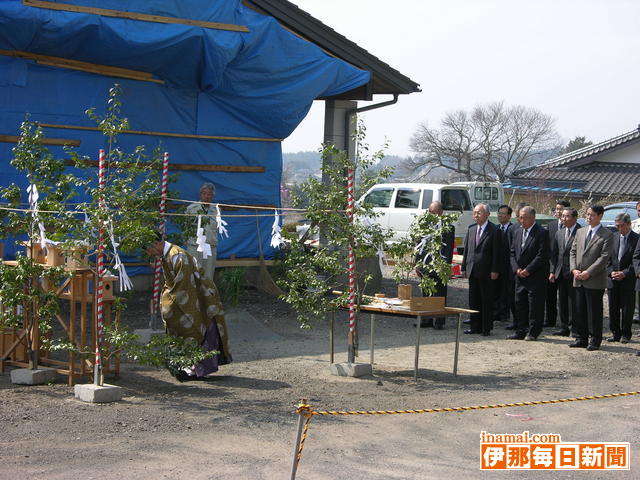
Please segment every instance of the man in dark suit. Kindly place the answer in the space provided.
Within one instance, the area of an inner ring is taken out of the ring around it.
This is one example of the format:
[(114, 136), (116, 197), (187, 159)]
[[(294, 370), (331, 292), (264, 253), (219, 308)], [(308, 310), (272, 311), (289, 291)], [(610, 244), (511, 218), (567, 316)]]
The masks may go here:
[[(636, 278), (636, 283), (635, 288), (640, 297), (640, 241), (638, 241), (635, 249), (633, 254), (632, 261)], [(640, 350), (635, 354), (640, 357)], [(640, 202), (637, 204), (640, 205)]]
[(635, 291), (636, 277), (632, 258), (638, 241), (639, 235), (631, 230), (631, 220), (629, 214), (622, 213), (615, 216), (615, 225), (618, 233), (613, 235), (612, 250), (607, 269), (608, 279), (607, 289), (608, 293), (610, 328), (612, 335), (606, 341), (628, 343), (631, 338), (631, 329), (635, 304)]
[(576, 341), (568, 345), (573, 348), (585, 348), (589, 351), (599, 350), (602, 339), (603, 303), (604, 290), (607, 285), (607, 265), (611, 254), (612, 232), (600, 224), (604, 209), (601, 205), (592, 205), (587, 210), (586, 218), (588, 226), (577, 231), (570, 253), (570, 267), (574, 277), (574, 286), (577, 290)]
[[(558, 291), (557, 284), (549, 279), (547, 285), (546, 308), (544, 327), (555, 327), (557, 319)], [(547, 226), (550, 248), (553, 248), (553, 245), (556, 241), (556, 233), (564, 228), (564, 227), (561, 217), (564, 208), (570, 207), (570, 202), (563, 200), (558, 200), (555, 206), (554, 215), (557, 220), (549, 222)]]
[(511, 222), (512, 210), (510, 206), (506, 205), (501, 205), (498, 209), (497, 215), (499, 223), (497, 226), (501, 232), (501, 246), (502, 268), (500, 272), (500, 277), (498, 281), (499, 289), (499, 294), (496, 299), (494, 306), (494, 320), (501, 321), (509, 321), (512, 313), (515, 320), (515, 306), (514, 295), (515, 277), (511, 269), (510, 258), (510, 251), (511, 241), (515, 227)]
[[(441, 245), (440, 254), (448, 264), (452, 264), (455, 238), (453, 226), (443, 229), (441, 237), (439, 240)], [(436, 282), (436, 291), (430, 296), (444, 297), (446, 305), (447, 289), (447, 284), (442, 282), (441, 277), (430, 272), (429, 276)], [(443, 330), (445, 322), (445, 317), (435, 317), (435, 324), (432, 319), (423, 319), (421, 325), (422, 328), (433, 325), (435, 329)], [(438, 216), (442, 216), (444, 212), (442, 203), (438, 201), (434, 201), (429, 206), (428, 213)], [(415, 269), (418, 276), (422, 277), (422, 272), (419, 267), (421, 263), (429, 263), (431, 259), (422, 252), (418, 252), (416, 258), (416, 264), (419, 266)]]
[(476, 225), (470, 226), (465, 236), (463, 260), (461, 269), (469, 280), (469, 308), (480, 312), (471, 315), (470, 328), (463, 333), (472, 334), (476, 333), (489, 336), (493, 325), (493, 303), (497, 292), (495, 284), (499, 277), (500, 267), (500, 249), (501, 243), (500, 232), (494, 224), (488, 221), (489, 213), (489, 206), (481, 202), (473, 209), (473, 215)]
[(557, 285), (559, 301), (560, 321), (560, 329), (552, 333), (555, 335), (568, 336), (572, 333), (575, 334), (576, 298), (576, 291), (573, 285), (573, 277), (570, 267), (570, 250), (575, 238), (575, 232), (581, 227), (577, 222), (577, 218), (578, 214), (576, 208), (568, 207), (563, 210), (561, 217), (564, 227), (556, 233), (555, 241), (551, 245), (550, 263), (551, 271), (549, 280)]
[(549, 251), (548, 232), (535, 222), (535, 209), (530, 206), (525, 206), (520, 211), (521, 228), (514, 235), (511, 248), (511, 264), (516, 276), (515, 292), (516, 314), (516, 324), (515, 333), (507, 338), (534, 341), (542, 331), (546, 290), (549, 273)]
[[(516, 326), (515, 299), (515, 274), (511, 268), (510, 252), (511, 250), (511, 243), (509, 243), (509, 250), (507, 254), (507, 257), (509, 272), (513, 279), (513, 290), (512, 294), (513, 314), (513, 320), (511, 324), (505, 327), (505, 329), (510, 330), (515, 330)], [(519, 202), (514, 209), (514, 213), (516, 221), (510, 229), (510, 233), (509, 242), (512, 242), (514, 237), (517, 232), (521, 227), (520, 218), (520, 210), (527, 205), (525, 202)]]

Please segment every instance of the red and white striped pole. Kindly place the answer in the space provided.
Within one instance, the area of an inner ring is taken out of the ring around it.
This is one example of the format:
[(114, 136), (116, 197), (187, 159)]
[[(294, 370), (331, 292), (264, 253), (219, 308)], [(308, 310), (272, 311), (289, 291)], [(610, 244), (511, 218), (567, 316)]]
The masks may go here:
[[(348, 363), (355, 363), (355, 333), (356, 315), (355, 292), (355, 256), (352, 242), (350, 239), (348, 247), (348, 268), (349, 290), (349, 323), (348, 346)], [(354, 198), (354, 169), (349, 167), (348, 172), (347, 195), (347, 215), (350, 222), (353, 222)]]
[[(94, 385), (102, 385), (102, 372), (101, 349), (103, 338), (103, 278), (104, 274), (103, 253), (103, 242), (104, 228), (101, 223), (98, 233), (97, 258), (96, 312), (96, 345), (94, 371)], [(99, 204), (100, 208), (105, 208), (104, 194), (105, 184), (105, 151), (100, 148), (99, 153), (98, 177), (99, 183)]]
[[(151, 314), (150, 329), (156, 329), (160, 308), (160, 283), (162, 260), (160, 257), (156, 257), (154, 268), (153, 296), (151, 308)], [(159, 231), (164, 240), (165, 226), (165, 216), (168, 178), (169, 152), (164, 153), (162, 176), (161, 181), (161, 192), (159, 209), (160, 215)]]

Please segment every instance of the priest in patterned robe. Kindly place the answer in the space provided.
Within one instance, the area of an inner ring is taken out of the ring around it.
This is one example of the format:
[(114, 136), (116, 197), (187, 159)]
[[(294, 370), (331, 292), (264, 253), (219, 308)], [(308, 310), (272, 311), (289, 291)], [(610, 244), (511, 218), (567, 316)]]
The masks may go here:
[(202, 346), (205, 351), (217, 351), (218, 353), (185, 370), (171, 371), (181, 381), (197, 379), (218, 370), (218, 366), (230, 363), (232, 359), (230, 351), (223, 309), (217, 289), (214, 283), (206, 277), (194, 257), (181, 248), (166, 241), (156, 240), (147, 249), (147, 253), (152, 256), (161, 256), (164, 275), (164, 283), (161, 299), (161, 311), (166, 331), (170, 335), (190, 339), (197, 344)]

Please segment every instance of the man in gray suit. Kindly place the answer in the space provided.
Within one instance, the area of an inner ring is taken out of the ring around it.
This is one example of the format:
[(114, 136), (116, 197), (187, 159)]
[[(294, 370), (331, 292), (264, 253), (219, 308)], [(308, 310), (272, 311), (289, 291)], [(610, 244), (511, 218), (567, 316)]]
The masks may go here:
[(567, 207), (562, 211), (561, 218), (563, 222), (564, 228), (557, 231), (555, 238), (551, 246), (550, 264), (551, 270), (549, 280), (557, 285), (559, 295), (560, 329), (552, 333), (555, 335), (568, 336), (572, 333), (575, 335), (576, 302), (576, 291), (573, 285), (573, 277), (570, 267), (570, 254), (571, 248), (574, 242), (576, 231), (581, 227), (577, 222), (578, 213), (576, 209), (571, 207)]
[(599, 350), (602, 339), (603, 307), (603, 298), (604, 290), (607, 286), (607, 266), (612, 246), (612, 232), (600, 224), (605, 209), (599, 205), (592, 205), (587, 209), (586, 218), (588, 227), (579, 229), (576, 233), (575, 239), (570, 252), (570, 267), (573, 274), (577, 297), (576, 303), (577, 309), (576, 327), (577, 339), (568, 346), (575, 348), (585, 348), (589, 351)]

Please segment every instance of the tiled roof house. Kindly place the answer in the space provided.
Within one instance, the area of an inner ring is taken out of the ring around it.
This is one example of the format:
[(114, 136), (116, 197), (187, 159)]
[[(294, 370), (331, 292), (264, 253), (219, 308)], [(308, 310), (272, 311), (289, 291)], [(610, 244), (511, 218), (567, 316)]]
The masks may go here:
[(601, 198), (610, 195), (616, 195), (640, 198), (640, 125), (637, 129), (602, 142), (579, 149), (550, 159), (538, 165), (514, 171), (505, 185), (505, 189), (521, 193), (528, 191), (541, 191), (574, 197), (586, 197)]

